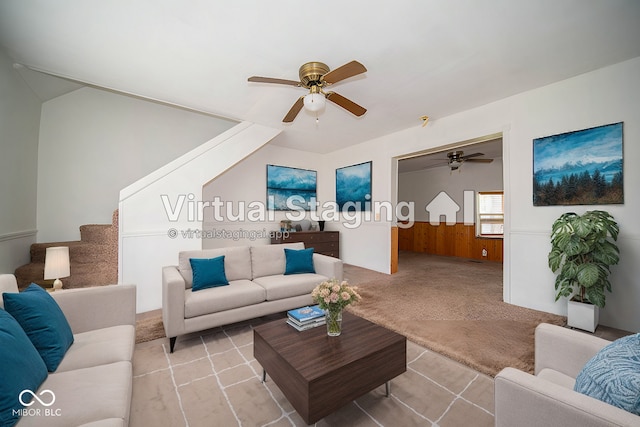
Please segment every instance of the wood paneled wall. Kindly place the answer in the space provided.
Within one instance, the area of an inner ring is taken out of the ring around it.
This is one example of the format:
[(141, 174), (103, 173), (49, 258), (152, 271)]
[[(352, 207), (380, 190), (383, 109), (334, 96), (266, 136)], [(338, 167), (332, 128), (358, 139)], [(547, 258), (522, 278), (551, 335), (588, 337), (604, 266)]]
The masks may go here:
[(398, 272), (398, 252), (399, 246), (398, 239), (398, 227), (391, 227), (391, 249), (390, 266), (390, 270), (391, 274)]
[[(399, 250), (422, 252), (438, 255), (451, 256), (501, 262), (503, 261), (503, 240), (494, 238), (479, 238), (475, 236), (475, 225), (468, 226), (461, 223), (449, 226), (444, 223), (434, 226), (427, 222), (415, 222), (413, 226), (409, 228), (398, 227), (398, 244)], [(487, 257), (482, 257), (482, 249), (486, 249)]]

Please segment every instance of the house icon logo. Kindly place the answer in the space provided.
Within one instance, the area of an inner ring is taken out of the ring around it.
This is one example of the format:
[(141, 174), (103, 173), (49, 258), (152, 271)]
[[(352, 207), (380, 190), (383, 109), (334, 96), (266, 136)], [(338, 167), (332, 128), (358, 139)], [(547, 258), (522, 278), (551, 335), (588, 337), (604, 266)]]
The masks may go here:
[(460, 206), (444, 191), (440, 191), (425, 208), (429, 215), (429, 223), (434, 226), (439, 226), (441, 216), (444, 216), (447, 225), (455, 225), (457, 212), (460, 210)]
[[(431, 225), (436, 226), (440, 225), (440, 217), (445, 216), (446, 225), (456, 225), (457, 212), (462, 208), (445, 192), (441, 191), (425, 208), (429, 215), (429, 221)], [(475, 225), (475, 220), (474, 207), (475, 191), (471, 190), (464, 190), (463, 195), (464, 208), (463, 213), (464, 225)]]

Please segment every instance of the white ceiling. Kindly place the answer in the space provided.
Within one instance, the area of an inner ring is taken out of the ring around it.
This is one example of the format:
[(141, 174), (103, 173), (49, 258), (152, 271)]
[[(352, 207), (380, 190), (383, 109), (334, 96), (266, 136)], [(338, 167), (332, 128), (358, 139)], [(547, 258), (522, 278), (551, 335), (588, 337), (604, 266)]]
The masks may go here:
[[(299, 149), (325, 153), (414, 126), (422, 126), (421, 115), (429, 115), (431, 127), (439, 118), (602, 67), (640, 56), (640, 1), (636, 0), (377, 0), (327, 0), (317, 4), (280, 0), (239, 0), (217, 1), (189, 0), (111, 0), (102, 2), (82, 0), (1, 0), (0, 5), (0, 43), (18, 64), (76, 81), (194, 109), (234, 120), (246, 120), (284, 130), (273, 143)], [(298, 80), (298, 67), (308, 61), (322, 61), (333, 69), (355, 59), (369, 68), (366, 73), (335, 84), (332, 89), (368, 109), (364, 117), (357, 118), (333, 104), (328, 105), (318, 121), (303, 110), (291, 125), (280, 122), (304, 88), (246, 82), (253, 75)], [(40, 97), (54, 96), (41, 89)]]
[[(479, 142), (465, 143), (461, 142), (464, 146), (450, 147), (444, 150), (433, 150), (427, 154), (418, 154), (399, 160), (398, 165), (398, 172), (402, 173), (439, 167), (448, 167), (449, 159), (447, 153), (453, 151), (462, 151), (464, 156), (479, 153), (483, 156), (476, 156), (477, 159), (493, 159), (502, 158), (502, 137), (490, 139), (486, 141)], [(463, 164), (460, 168), (465, 168)]]

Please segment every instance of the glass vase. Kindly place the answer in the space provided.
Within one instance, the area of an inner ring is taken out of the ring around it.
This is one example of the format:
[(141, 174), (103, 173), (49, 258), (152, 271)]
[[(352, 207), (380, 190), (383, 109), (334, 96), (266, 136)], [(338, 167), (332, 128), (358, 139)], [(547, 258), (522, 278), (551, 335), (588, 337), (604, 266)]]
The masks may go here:
[(342, 324), (342, 308), (333, 308), (325, 310), (327, 333), (330, 336), (338, 336), (341, 334)]

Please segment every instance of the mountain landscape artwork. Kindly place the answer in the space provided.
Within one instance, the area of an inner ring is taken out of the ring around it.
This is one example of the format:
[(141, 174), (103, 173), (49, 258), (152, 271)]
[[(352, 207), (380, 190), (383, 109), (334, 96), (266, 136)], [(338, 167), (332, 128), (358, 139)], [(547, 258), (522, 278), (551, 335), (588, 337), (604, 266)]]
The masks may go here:
[(576, 205), (620, 204), (624, 202), (623, 189), (623, 122), (539, 138), (533, 140), (533, 206)]

